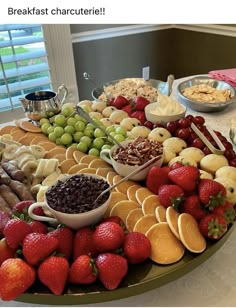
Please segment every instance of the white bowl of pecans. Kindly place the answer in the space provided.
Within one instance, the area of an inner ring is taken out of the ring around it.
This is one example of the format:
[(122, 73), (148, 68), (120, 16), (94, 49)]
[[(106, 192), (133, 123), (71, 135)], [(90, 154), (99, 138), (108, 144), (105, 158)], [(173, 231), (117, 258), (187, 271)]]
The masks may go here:
[(161, 166), (163, 161), (163, 147), (159, 142), (148, 139), (149, 138), (138, 137), (138, 138), (121, 142), (122, 148), (117, 145), (114, 146), (110, 149), (105, 149), (101, 151), (100, 156), (101, 158), (113, 166), (114, 170), (121, 176), (126, 176), (148, 161), (154, 157), (160, 157), (155, 162), (143, 170), (131, 177), (130, 176), (130, 180), (136, 181), (140, 181), (145, 180), (148, 172), (152, 166)]

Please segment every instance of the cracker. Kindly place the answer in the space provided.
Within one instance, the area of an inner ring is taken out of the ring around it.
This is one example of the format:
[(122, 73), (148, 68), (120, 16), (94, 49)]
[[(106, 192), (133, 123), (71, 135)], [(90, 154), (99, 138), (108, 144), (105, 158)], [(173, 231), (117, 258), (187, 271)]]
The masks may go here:
[(144, 215), (151, 214), (155, 216), (155, 211), (156, 207), (160, 205), (159, 197), (156, 195), (148, 195), (144, 200), (142, 204), (142, 210)]
[(0, 127), (0, 134), (1, 136), (5, 134), (10, 134), (11, 130), (17, 126), (13, 125), (6, 125), (5, 127), (4, 125), (1, 129)]
[(105, 178), (106, 179), (108, 173), (113, 171), (113, 168), (109, 167), (110, 168), (99, 168), (101, 167), (97, 168), (96, 174)]
[[(119, 185), (115, 187), (116, 191), (118, 191), (122, 193), (126, 194), (129, 187), (134, 185), (135, 183), (135, 182), (130, 180), (126, 180), (120, 184)], [(122, 178), (123, 180), (123, 177), (119, 175), (116, 175), (113, 179), (113, 184), (117, 184)]]
[(113, 191), (111, 193), (110, 201), (108, 207), (106, 211), (105, 216), (106, 217), (110, 216), (111, 209), (112, 209), (114, 205), (118, 203), (120, 201), (122, 201), (127, 200), (127, 196), (126, 195), (119, 192)]
[(155, 215), (158, 222), (167, 222), (166, 219), (166, 208), (164, 206), (160, 205), (161, 206), (157, 206), (155, 210)]
[(75, 151), (78, 151), (79, 152), (75, 146), (73, 145), (69, 146), (66, 150), (66, 152), (65, 156), (66, 154), (66, 159), (74, 159), (74, 155), (73, 155)]
[(108, 172), (107, 177), (106, 179), (109, 184), (112, 185), (113, 185), (113, 181), (114, 177), (118, 174), (114, 171), (110, 171), (112, 172)]
[(137, 189), (141, 188), (141, 185), (137, 184), (135, 184), (131, 186), (127, 189), (127, 195), (129, 200), (133, 201), (138, 202), (136, 197), (136, 193)]
[(154, 262), (165, 265), (174, 263), (178, 261), (183, 257), (185, 250), (184, 245), (178, 240), (169, 227), (168, 222), (162, 222), (154, 225), (147, 231), (146, 235), (149, 239), (151, 243), (151, 253), (150, 257)]
[(97, 158), (90, 162), (89, 167), (92, 168), (107, 168), (111, 166), (103, 160), (99, 158)]
[(142, 204), (146, 197), (151, 196), (149, 195), (154, 195), (149, 189), (145, 187), (143, 187), (139, 188), (136, 192), (136, 196), (137, 200), (140, 205), (141, 207), (142, 205)]
[(39, 142), (38, 145), (42, 146), (46, 151), (49, 151), (55, 148), (56, 147), (58, 146), (54, 143), (49, 141), (47, 141), (45, 142), (44, 140), (43, 142)]
[(67, 159), (63, 161), (60, 165), (61, 172), (64, 174), (67, 174), (71, 167), (77, 164), (73, 161), (75, 160), (69, 159), (67, 161)]
[(180, 240), (179, 232), (178, 227), (178, 218), (180, 214), (172, 207), (170, 205), (166, 210), (166, 220), (171, 230), (176, 237)]
[(77, 150), (73, 152), (73, 159), (78, 163), (80, 163), (80, 161), (82, 158), (87, 156), (87, 155), (83, 153), (78, 150)]
[(88, 168), (83, 168), (76, 173), (82, 174), (86, 174), (87, 173), (92, 174), (96, 174), (96, 169), (94, 168), (86, 167)]
[[(79, 164), (76, 164), (75, 162), (75, 164), (71, 166), (71, 167), (68, 171), (67, 173), (70, 174), (77, 174), (80, 170), (88, 167), (88, 164), (83, 163)], [(72, 161), (72, 159), (68, 159), (71, 161)]]
[(129, 232), (132, 232), (134, 229), (134, 227), (136, 223), (140, 218), (144, 216), (141, 208), (136, 208), (129, 212), (128, 216), (127, 216), (125, 224), (126, 224), (126, 227)]
[(125, 200), (121, 200), (123, 201), (120, 201), (113, 206), (110, 212), (110, 216), (118, 216), (122, 219), (125, 224), (126, 220), (126, 219), (129, 213), (134, 209), (139, 207), (137, 203), (133, 201)]
[(97, 156), (90, 155), (86, 155), (82, 157), (81, 156), (80, 163), (85, 163), (90, 164), (93, 160), (97, 159)]
[[(45, 158), (53, 158), (57, 155), (62, 154), (64, 155), (64, 159), (66, 159), (66, 154), (65, 156), (66, 150), (66, 148), (56, 145), (52, 148), (53, 149), (48, 150), (47, 155), (46, 153)], [(43, 145), (41, 144), (40, 144), (41, 146)]]
[(155, 215), (148, 214), (141, 217), (136, 223), (133, 229), (134, 232), (139, 232), (145, 234), (150, 228), (151, 227), (155, 224), (157, 224), (157, 221)]
[(206, 240), (204, 237), (201, 233), (199, 229), (197, 220), (191, 215), (187, 213), (182, 213), (181, 215), (180, 213), (178, 220), (178, 224), (180, 239), (184, 246), (190, 251), (194, 253), (199, 253), (203, 252), (206, 248)]

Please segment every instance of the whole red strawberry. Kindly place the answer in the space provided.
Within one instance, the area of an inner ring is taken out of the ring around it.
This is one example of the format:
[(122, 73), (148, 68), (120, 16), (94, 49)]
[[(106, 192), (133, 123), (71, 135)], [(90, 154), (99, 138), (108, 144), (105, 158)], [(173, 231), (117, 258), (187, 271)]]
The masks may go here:
[(95, 266), (94, 261), (89, 255), (81, 255), (73, 262), (70, 268), (69, 273), (69, 282), (77, 284), (91, 284), (95, 282), (97, 278), (97, 271)]
[(5, 301), (13, 300), (20, 295), (26, 291), (34, 282), (36, 277), (36, 270), (20, 258), (10, 258), (3, 262), (0, 268), (0, 298)]
[(110, 217), (103, 218), (100, 222), (100, 223), (107, 222), (114, 222), (121, 226), (124, 229), (122, 230), (126, 230), (126, 227), (122, 219), (118, 216), (108, 216)]
[(210, 213), (201, 219), (199, 223), (199, 228), (204, 237), (209, 238), (207, 239), (217, 240), (221, 238), (227, 231), (227, 223), (223, 217), (219, 215), (216, 215), (212, 213)]
[(158, 194), (159, 187), (162, 185), (166, 184), (170, 184), (170, 181), (168, 177), (168, 173), (169, 173), (170, 169), (169, 167), (165, 167), (153, 166), (148, 172), (146, 179), (146, 187), (152, 192), (156, 194)]
[(127, 273), (128, 269), (128, 264), (127, 260), (123, 257), (117, 254), (111, 253), (101, 253), (103, 254), (99, 254), (97, 258), (96, 257), (95, 262), (98, 272), (98, 277), (99, 279), (105, 287), (105, 288), (109, 290), (113, 290), (117, 288)]
[(233, 204), (227, 201), (226, 200), (224, 204), (217, 207), (213, 209), (212, 213), (218, 215), (223, 216), (228, 225), (234, 222), (236, 216), (236, 212), (234, 208)]
[(224, 186), (220, 183), (210, 179), (201, 179), (199, 183), (198, 190), (199, 196), (202, 203), (211, 210), (220, 205), (224, 204), (226, 195), (226, 190)]
[(105, 222), (98, 225), (95, 230), (93, 236), (93, 241), (96, 248), (98, 252), (104, 252), (113, 251), (121, 247), (124, 241), (125, 236), (124, 231), (121, 226), (114, 222), (109, 221), (111, 222)]
[[(34, 200), (25, 200), (17, 203), (13, 208), (13, 214), (17, 216), (19, 216), (19, 214), (23, 214), (26, 218), (28, 215), (28, 210), (29, 206), (35, 202)], [(44, 212), (41, 207), (36, 207), (33, 212), (35, 215), (44, 216), (45, 216)]]
[(199, 180), (199, 174), (200, 176), (199, 170), (197, 167), (189, 165), (185, 165), (185, 166), (180, 167), (170, 171), (168, 175), (169, 179), (174, 183), (177, 185), (178, 185), (183, 188), (184, 191), (193, 191), (196, 187)]
[(16, 218), (17, 219), (13, 219), (9, 220), (5, 227), (3, 232), (7, 242), (8, 246), (14, 249), (18, 248), (18, 247), (23, 241), (26, 235), (29, 235), (27, 234), (31, 233), (31, 229), (29, 225), (24, 221)]
[(43, 223), (39, 221), (31, 221), (29, 224), (32, 233), (34, 232), (46, 234), (48, 230), (48, 227)]
[(133, 111), (130, 116), (130, 117), (138, 119), (141, 123), (143, 126), (146, 121), (146, 119), (145, 112), (143, 111)]
[(22, 250), (23, 255), (25, 259), (29, 264), (33, 265), (37, 265), (44, 259), (53, 253), (58, 248), (59, 242), (57, 238), (40, 233), (30, 233), (24, 238)]
[(67, 259), (63, 257), (55, 256), (50, 256), (42, 262), (39, 266), (38, 270), (38, 274), (39, 280), (51, 290), (53, 294), (57, 295), (61, 295), (63, 293), (67, 280), (69, 272), (69, 264)]
[(73, 244), (73, 240), (74, 236), (73, 232), (70, 228), (66, 227), (62, 226), (64, 227), (60, 227), (49, 233), (48, 234), (49, 237), (53, 236), (54, 237), (58, 239), (59, 244), (57, 248), (57, 252), (63, 254), (64, 257), (68, 259), (69, 259), (72, 253)]
[(134, 264), (142, 263), (143, 262), (150, 257), (151, 251), (151, 244), (149, 239), (143, 234), (139, 232), (131, 232), (125, 236), (123, 247), (124, 254), (127, 259), (129, 263)]
[(10, 258), (14, 258), (15, 257), (16, 249), (13, 249), (9, 247), (7, 243), (5, 238), (4, 238), (0, 240), (0, 265), (6, 260)]
[(158, 194), (159, 200), (162, 206), (166, 207), (172, 206), (178, 209), (179, 207), (182, 203), (184, 199), (184, 192), (182, 188), (177, 185), (172, 184), (168, 184), (166, 185), (162, 185), (159, 187)]
[(93, 240), (93, 236), (94, 230), (89, 227), (83, 227), (77, 231), (74, 237), (73, 246), (73, 260), (75, 260), (78, 256), (86, 254), (89, 254), (93, 256), (93, 255), (97, 253)]
[(191, 195), (187, 197), (186, 198), (181, 207), (181, 212), (188, 213), (190, 214), (198, 220), (199, 220), (205, 216), (206, 216), (207, 212), (204, 210), (202, 205), (201, 204), (200, 199), (198, 195)]
[(139, 111), (144, 111), (145, 107), (150, 103), (145, 97), (141, 96), (137, 96), (137, 98), (136, 96), (133, 102), (134, 102), (135, 109)]

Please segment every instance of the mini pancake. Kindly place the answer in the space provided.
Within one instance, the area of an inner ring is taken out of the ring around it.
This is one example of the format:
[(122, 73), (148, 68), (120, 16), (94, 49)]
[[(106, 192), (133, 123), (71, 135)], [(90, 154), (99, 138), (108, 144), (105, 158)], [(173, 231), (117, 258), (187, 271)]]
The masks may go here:
[(73, 145), (69, 146), (66, 150), (66, 159), (74, 159), (74, 156), (73, 155), (75, 151), (78, 151), (76, 147)]
[(24, 145), (28, 146), (30, 145), (32, 140), (32, 136), (30, 134), (26, 133), (25, 135), (18, 140), (18, 142)]
[(126, 221), (125, 223), (127, 228), (129, 232), (132, 232), (136, 223), (140, 218), (144, 216), (141, 208), (136, 208), (129, 212), (128, 217), (127, 215)]
[(39, 142), (38, 145), (42, 146), (45, 150), (49, 152), (51, 150), (57, 147), (58, 146), (54, 143), (50, 141), (42, 141), (44, 142)]
[(87, 156), (87, 155), (83, 153), (78, 150), (77, 150), (73, 152), (73, 159), (78, 163), (80, 163), (80, 161), (82, 158)]
[(142, 205), (142, 204), (146, 197), (151, 196), (149, 195), (154, 195), (149, 189), (145, 187), (143, 187), (139, 188), (136, 192), (136, 197), (141, 207)]
[(11, 133), (13, 140), (18, 141), (23, 137), (24, 137), (26, 133), (24, 133), (26, 132), (22, 130), (18, 128), (17, 128), (18, 130), (11, 131)]
[(1, 136), (5, 134), (10, 134), (11, 130), (17, 126), (13, 125), (6, 125), (5, 127), (4, 125), (1, 129), (0, 127), (0, 134)]
[(172, 207), (170, 205), (166, 210), (166, 220), (171, 230), (176, 237), (180, 240), (179, 230), (178, 225), (178, 218), (180, 214)]
[(36, 133), (40, 133), (42, 132), (40, 127), (37, 126), (33, 124), (28, 121), (23, 120), (19, 122), (19, 127), (24, 130), (30, 132)]
[(201, 233), (199, 229), (197, 220), (191, 215), (187, 213), (183, 213), (179, 215), (178, 221), (179, 233), (181, 241), (186, 248), (190, 251), (194, 253), (199, 253), (203, 252), (206, 248), (206, 240), (202, 234)]
[[(120, 184), (119, 185), (115, 187), (116, 191), (118, 191), (122, 193), (126, 194), (127, 191), (129, 187), (134, 185), (135, 183), (135, 182), (130, 180), (126, 180)], [(123, 177), (119, 175), (116, 175), (113, 179), (113, 184), (114, 184), (118, 183), (122, 178), (123, 180)]]
[(54, 156), (54, 158), (58, 159), (59, 163), (59, 164), (63, 162), (66, 158), (65, 154), (58, 154)]
[(105, 178), (106, 179), (108, 173), (114, 170), (110, 167), (106, 168), (101, 167), (103, 168), (98, 167), (100, 168), (97, 168), (96, 174)]
[(47, 142), (48, 140), (48, 138), (43, 134), (37, 134), (31, 141), (30, 145), (31, 143), (31, 145), (36, 144), (36, 145), (40, 143), (41, 142)]
[(113, 185), (113, 181), (114, 177), (118, 174), (114, 171), (110, 171), (112, 172), (108, 172), (106, 179), (110, 185)]
[(126, 195), (122, 193), (114, 191), (112, 191), (111, 194), (111, 196), (109, 204), (107, 209), (105, 213), (105, 217), (109, 217), (110, 215), (110, 213), (115, 204), (116, 204), (120, 201), (128, 200)]
[(122, 219), (125, 224), (126, 220), (126, 219), (128, 215), (132, 210), (137, 208), (139, 207), (137, 203), (133, 201), (126, 200), (122, 200), (122, 201), (117, 202), (112, 208), (110, 212), (110, 216), (118, 216)]
[[(73, 165), (72, 163), (71, 169), (70, 167), (67, 173), (70, 174), (77, 174), (80, 170), (88, 167), (88, 164), (83, 163), (79, 164), (74, 163)], [(68, 160), (73, 162), (73, 160), (70, 159)]]
[(96, 169), (95, 168), (91, 168), (87, 167), (88, 168), (83, 168), (76, 173), (82, 174), (87, 173), (92, 174), (96, 174)]
[(142, 210), (144, 215), (149, 214), (155, 215), (155, 211), (156, 207), (160, 205), (159, 197), (156, 195), (148, 195), (144, 200), (142, 204)]
[(137, 198), (136, 197), (136, 192), (140, 187), (141, 189), (141, 185), (135, 184), (131, 186), (127, 189), (127, 195), (129, 200), (133, 201), (138, 202)]
[(154, 225), (147, 231), (146, 235), (149, 239), (151, 243), (151, 252), (150, 259), (157, 263), (165, 265), (174, 263), (178, 261), (184, 256), (185, 248), (181, 241), (178, 240), (169, 227), (168, 222), (162, 222)]
[(107, 168), (111, 166), (103, 160), (99, 158), (98, 158), (92, 161), (91, 162), (89, 165), (90, 168), (103, 168), (101, 167)]
[(133, 231), (135, 232), (139, 232), (145, 234), (153, 225), (158, 223), (156, 219), (155, 215), (148, 214), (143, 216), (139, 219), (138, 220), (134, 226)]
[(157, 206), (155, 210), (155, 215), (158, 222), (166, 222), (166, 208), (164, 206), (160, 205), (161, 206)]
[[(56, 144), (56, 146), (49, 150), (46, 155), (45, 157), (48, 158), (53, 158), (57, 155), (62, 154), (64, 155), (64, 160), (66, 159), (65, 152), (66, 154), (66, 149), (64, 147), (58, 146)], [(41, 145), (42, 147), (42, 144)]]
[(97, 159), (97, 156), (90, 155), (86, 155), (82, 157), (81, 156), (80, 163), (85, 163), (90, 164), (93, 160)]
[(71, 167), (76, 165), (75, 161), (71, 159), (66, 160), (68, 159), (64, 160), (60, 165), (61, 172), (64, 174), (67, 174)]

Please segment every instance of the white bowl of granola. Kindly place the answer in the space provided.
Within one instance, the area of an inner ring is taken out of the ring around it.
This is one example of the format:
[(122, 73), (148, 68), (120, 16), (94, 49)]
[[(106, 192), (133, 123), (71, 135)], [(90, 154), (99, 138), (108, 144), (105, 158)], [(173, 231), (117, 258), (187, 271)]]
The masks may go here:
[(126, 176), (135, 170), (149, 160), (154, 157), (159, 156), (159, 159), (149, 166), (143, 170), (131, 177), (130, 180), (136, 181), (140, 181), (145, 180), (148, 172), (153, 166), (161, 166), (163, 161), (163, 148), (161, 143), (145, 138), (139, 137), (132, 140), (126, 140), (121, 143), (122, 147), (115, 145), (110, 149), (105, 149), (100, 152), (100, 157), (111, 165), (118, 174), (122, 176)]

